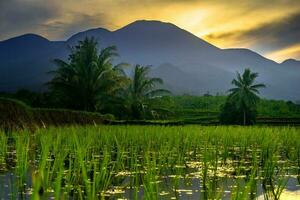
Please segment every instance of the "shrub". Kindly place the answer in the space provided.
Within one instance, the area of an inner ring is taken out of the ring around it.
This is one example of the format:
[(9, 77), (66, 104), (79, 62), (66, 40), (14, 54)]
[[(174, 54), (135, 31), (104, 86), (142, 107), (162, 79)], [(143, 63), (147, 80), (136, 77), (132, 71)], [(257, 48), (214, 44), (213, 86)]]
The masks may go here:
[[(243, 123), (243, 114), (244, 116), (243, 110), (239, 109), (238, 108), (235, 102), (232, 101), (228, 99), (221, 107), (221, 111), (219, 116), (219, 120), (221, 124), (237, 124), (242, 125)], [(246, 109), (246, 125), (251, 125), (255, 123), (256, 121), (256, 117), (257, 113), (256, 112), (256, 108), (248, 109), (250, 108)]]

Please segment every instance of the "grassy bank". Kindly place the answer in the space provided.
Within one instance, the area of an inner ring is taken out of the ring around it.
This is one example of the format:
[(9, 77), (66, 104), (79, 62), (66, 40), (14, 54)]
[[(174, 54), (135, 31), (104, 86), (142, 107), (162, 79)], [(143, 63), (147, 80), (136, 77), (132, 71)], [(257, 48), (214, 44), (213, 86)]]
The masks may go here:
[[(62, 126), (67, 125), (79, 125), (100, 124), (104, 124), (108, 123), (116, 125), (125, 124), (138, 125), (177, 125), (190, 124), (213, 125), (219, 124), (218, 116), (219, 114), (219, 108), (225, 100), (225, 97), (221, 96), (202, 97), (184, 96), (177, 97), (171, 97), (170, 110), (172, 114), (166, 119), (162, 120), (158, 119), (154, 120), (114, 120), (114, 117), (110, 115), (102, 115), (98, 113), (95, 113), (62, 109), (32, 108), (17, 100), (6, 98), (0, 98), (0, 128), (5, 130), (34, 129), (37, 127)], [(257, 124), (264, 125), (300, 125), (300, 110), (298, 106), (284, 101), (262, 100), (258, 106), (258, 113)]]
[(77, 124), (77, 125), (100, 124), (107, 123), (114, 118), (110, 115), (102, 115), (98, 113), (94, 113), (61, 109), (32, 108), (28, 106), (22, 102), (17, 100), (5, 98), (0, 98), (0, 128), (6, 130), (33, 129), (36, 127), (60, 126)]

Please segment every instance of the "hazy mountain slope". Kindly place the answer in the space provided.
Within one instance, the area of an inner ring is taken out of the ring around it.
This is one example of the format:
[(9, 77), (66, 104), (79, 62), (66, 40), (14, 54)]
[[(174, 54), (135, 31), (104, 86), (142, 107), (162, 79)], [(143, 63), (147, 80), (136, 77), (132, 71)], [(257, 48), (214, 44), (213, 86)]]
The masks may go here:
[[(182, 94), (186, 93), (191, 94), (199, 94), (200, 91), (195, 91), (199, 89), (198, 85), (203, 85), (203, 84), (200, 79), (192, 74), (187, 74), (189, 73), (184, 72), (177, 67), (169, 63), (166, 63), (154, 68), (153, 69), (150, 74), (151, 76), (155, 77), (159, 77), (163, 79), (164, 81), (164, 86), (175, 94)], [(205, 88), (201, 88), (202, 91)]]
[[(93, 37), (98, 41), (99, 45), (103, 46), (112, 45), (113, 41), (111, 37), (112, 36), (112, 32), (109, 31), (109, 30), (101, 28), (95, 28), (97, 29), (92, 29), (82, 32), (80, 32), (76, 34), (69, 38), (66, 42), (68, 45), (72, 46), (76, 45), (78, 41), (83, 40), (84, 40), (85, 37)], [(107, 43), (104, 43), (105, 42)]]
[(52, 42), (40, 36), (32, 34), (28, 34), (4, 41), (0, 43), (0, 91), (13, 91), (19, 88), (31, 88), (36, 90), (41, 89), (42, 83), (46, 82), (49, 78), (46, 73), (52, 69), (51, 58), (60, 57), (66, 56), (65, 46), (65, 42)]
[(76, 34), (70, 38), (67, 42), (70, 45), (74, 45), (79, 40), (83, 40), (86, 36), (98, 39), (100, 46), (117, 45), (121, 58), (127, 60), (127, 62), (144, 64), (155, 65), (159, 65), (165, 62), (180, 63), (197, 61), (201, 58), (206, 58), (210, 57), (213, 58), (220, 50), (220, 49), (212, 45), (184, 30), (170, 23), (164, 23), (157, 21), (137, 21), (113, 32), (101, 28), (97, 29), (93, 29)]
[(209, 57), (217, 53), (219, 49), (202, 40), (188, 32), (177, 27), (177, 26), (167, 23), (163, 23), (155, 21), (138, 21), (114, 32), (114, 42), (118, 47), (123, 58), (128, 58), (130, 62), (146, 64), (157, 65), (161, 64), (165, 62), (179, 64), (189, 61), (195, 61), (202, 57)]
[(288, 59), (284, 61), (281, 63), (281, 67), (282, 66), (286, 69), (287, 69), (292, 72), (294, 71), (292, 70), (295, 70), (299, 72), (300, 70), (300, 61), (298, 61), (294, 59)]
[[(180, 70), (184, 67), (175, 66), (169, 63), (166, 63), (152, 69), (151, 76), (158, 77), (162, 78), (164, 81), (164, 85), (169, 89), (175, 94), (190, 94), (195, 95), (204, 94), (208, 91), (212, 91), (220, 93), (224, 93), (229, 88), (231, 79), (232, 79), (232, 74), (220, 69), (213, 72), (213, 70), (208, 70), (208, 67), (210, 68), (213, 66), (208, 66), (207, 68), (201, 68), (202, 71), (198, 70), (198, 74), (190, 73)], [(222, 80), (217, 79), (222, 75)], [(208, 78), (202, 78), (206, 76)]]
[(242, 71), (248, 67), (260, 73), (259, 81), (266, 83), (268, 87), (263, 91), (263, 95), (270, 98), (293, 99), (300, 99), (300, 92), (296, 86), (300, 84), (299, 61), (289, 60), (280, 64), (266, 58), (248, 49), (220, 49), (195, 36), (188, 32), (172, 24), (155, 21), (137, 21), (113, 32), (100, 28), (77, 33), (68, 40), (63, 42), (52, 42), (39, 36), (31, 34), (26, 35), (0, 42), (0, 90), (15, 90), (21, 88), (27, 88), (40, 89), (43, 83), (50, 78), (45, 72), (52, 70), (56, 67), (50, 61), (55, 58), (67, 59), (68, 51), (68, 46), (75, 45), (78, 41), (83, 39), (87, 36), (97, 38), (100, 48), (115, 44), (118, 48), (120, 56), (117, 61), (124, 61), (133, 64), (145, 64), (154, 66), (152, 74), (160, 77), (164, 79), (167, 86), (176, 93), (183, 93), (202, 94), (207, 91), (211, 93), (226, 91), (230, 86), (230, 82), (235, 75), (235, 71)]

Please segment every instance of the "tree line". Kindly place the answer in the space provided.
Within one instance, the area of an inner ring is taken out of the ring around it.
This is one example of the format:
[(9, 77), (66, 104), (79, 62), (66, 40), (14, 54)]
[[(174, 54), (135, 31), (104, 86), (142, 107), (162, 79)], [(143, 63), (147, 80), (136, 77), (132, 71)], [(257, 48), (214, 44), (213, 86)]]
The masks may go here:
[(156, 107), (154, 103), (155, 99), (171, 93), (167, 90), (159, 88), (163, 83), (162, 79), (149, 77), (150, 66), (135, 65), (133, 71), (129, 76), (125, 71), (129, 64), (124, 63), (114, 64), (114, 58), (118, 56), (117, 50), (115, 46), (110, 46), (100, 50), (98, 54), (97, 41), (92, 38), (86, 38), (72, 48), (67, 62), (60, 59), (55, 59), (54, 62), (58, 67), (55, 71), (48, 72), (54, 76), (51, 81), (47, 83), (50, 91), (62, 105), (70, 109), (83, 110), (92, 112), (96, 112), (110, 113), (122, 118), (133, 119), (143, 119), (151, 117), (157, 113), (161, 109)]
[[(163, 88), (163, 80), (159, 78), (149, 76), (150, 66), (135, 65), (133, 68), (126, 63), (121, 63), (115, 64), (115, 59), (118, 55), (116, 46), (110, 46), (99, 50), (97, 41), (93, 38), (86, 38), (70, 49), (70, 54), (67, 61), (59, 59), (54, 59), (53, 63), (58, 67), (54, 70), (47, 73), (52, 74), (52, 79), (46, 84), (48, 88), (48, 92), (34, 96), (36, 98), (29, 103), (44, 107), (55, 107), (104, 113), (109, 113), (121, 119), (147, 119), (160, 118), (167, 113), (170, 114), (168, 107), (168, 102), (164, 97), (170, 95), (171, 92)], [(239, 124), (246, 125), (255, 123), (256, 113), (256, 106), (259, 100), (259, 89), (266, 86), (263, 84), (256, 84), (254, 80), (258, 77), (258, 73), (251, 72), (250, 69), (245, 69), (242, 75), (238, 72), (236, 78), (231, 81), (235, 87), (230, 89), (225, 104), (221, 106), (219, 119), (222, 124)], [(27, 96), (27, 99), (33, 98), (34, 94), (25, 90), (21, 90), (16, 93), (16, 96)]]

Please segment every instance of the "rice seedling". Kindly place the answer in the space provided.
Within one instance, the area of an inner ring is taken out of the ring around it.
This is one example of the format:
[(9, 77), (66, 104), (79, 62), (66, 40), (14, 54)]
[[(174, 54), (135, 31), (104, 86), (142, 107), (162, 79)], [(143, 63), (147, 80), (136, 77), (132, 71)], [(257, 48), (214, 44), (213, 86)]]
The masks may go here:
[(7, 137), (4, 133), (0, 132), (0, 162), (1, 164), (0, 171), (4, 171), (5, 169), (5, 159), (7, 151)]
[(29, 134), (25, 132), (24, 134), (17, 135), (16, 133), (14, 136), (16, 148), (16, 166), (15, 171), (17, 182), (17, 189), (21, 190), (20, 191), (20, 197), (21, 195), (22, 197), (26, 190), (27, 174), (27, 172), (29, 167), (28, 156), (29, 158), (28, 152), (29, 154)]
[(151, 126), (77, 126), (73, 127), (41, 129), (34, 132), (23, 131), (12, 133), (12, 141), (4, 133), (0, 133), (0, 166), (2, 175), (12, 174), (11, 179), (0, 177), (0, 189), (7, 185), (9, 189), (0, 192), (0, 198), (6, 198), (9, 192), (10, 196), (16, 198), (22, 194), (24, 198), (41, 199), (118, 199), (225, 199), (254, 199), (263, 194), (265, 199), (280, 199), (289, 187), (296, 191), (300, 189), (295, 182), (299, 181), (300, 145), (300, 139), (299, 128), (293, 127), (212, 127), (195, 126), (173, 127)]

